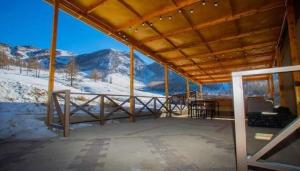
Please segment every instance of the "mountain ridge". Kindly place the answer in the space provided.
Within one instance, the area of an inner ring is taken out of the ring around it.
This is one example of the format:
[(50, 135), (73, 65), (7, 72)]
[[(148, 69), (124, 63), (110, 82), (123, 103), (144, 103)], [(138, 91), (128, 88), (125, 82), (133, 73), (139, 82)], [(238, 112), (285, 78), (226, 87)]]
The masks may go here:
[[(109, 48), (95, 51), (90, 53), (78, 54), (68, 51), (57, 49), (56, 52), (56, 68), (59, 70), (64, 69), (69, 62), (74, 59), (79, 68), (80, 72), (84, 73), (89, 78), (93, 70), (97, 70), (102, 73), (104, 80), (109, 80), (109, 75), (116, 73), (124, 75), (129, 77), (130, 56), (128, 52)], [(147, 64), (143, 59), (136, 54), (134, 54), (134, 62), (135, 80), (142, 81), (146, 85), (145, 89), (153, 89), (163, 93), (164, 90), (164, 75), (164, 71), (162, 66), (156, 63)], [(11, 46), (4, 43), (0, 43), (0, 48), (11, 58), (17, 59), (21, 59), (25, 61), (32, 59), (37, 59), (43, 68), (48, 69), (49, 63), (49, 49), (44, 49), (29, 45), (19, 46)], [(173, 85), (169, 92), (184, 91), (185, 87), (185, 80), (170, 70), (169, 75), (170, 82)]]

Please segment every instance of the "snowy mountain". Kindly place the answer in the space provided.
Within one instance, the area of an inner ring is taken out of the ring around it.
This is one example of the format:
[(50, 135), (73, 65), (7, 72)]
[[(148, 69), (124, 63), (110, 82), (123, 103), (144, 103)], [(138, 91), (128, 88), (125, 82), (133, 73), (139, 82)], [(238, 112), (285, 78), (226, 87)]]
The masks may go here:
[[(128, 52), (121, 51), (113, 49), (105, 49), (89, 53), (77, 55), (71, 52), (57, 49), (56, 54), (56, 65), (57, 69), (61, 69), (65, 68), (68, 63), (73, 59), (74, 59), (80, 70), (86, 77), (90, 77), (92, 71), (96, 69), (102, 73), (102, 79), (107, 81), (119, 77), (129, 77), (130, 56)], [(143, 83), (148, 86), (143, 88), (147, 90), (153, 89), (159, 92), (164, 92), (164, 71), (162, 66), (156, 63), (148, 64), (143, 61), (140, 57), (135, 54), (135, 79)], [(11, 58), (16, 59), (21, 59), (26, 62), (32, 59), (37, 59), (41, 65), (42, 68), (47, 69), (49, 65), (49, 49), (43, 49), (31, 46), (17, 46), (13, 47), (6, 44), (0, 43), (0, 52), (2, 51)], [(170, 90), (171, 93), (180, 91), (184, 91), (185, 87), (185, 80), (176, 74), (170, 71), (169, 75), (170, 83), (172, 83), (172, 87)]]
[[(22, 46), (14, 46), (14, 47), (7, 44), (1, 43), (0, 44), (0, 51), (2, 51), (9, 57), (13, 59), (20, 59), (25, 61), (25, 62), (30, 60), (33, 59), (37, 59), (43, 68), (48, 68), (49, 64), (49, 55), (50, 53), (48, 49), (43, 49), (31, 46), (26, 46), (28, 45)], [(74, 53), (67, 51), (57, 49), (56, 54), (57, 56), (56, 61), (56, 65), (58, 68), (62, 67), (68, 63), (76, 56)]]
[[(85, 72), (83, 73), (89, 74), (95, 69), (100, 71), (101, 72), (106, 76), (110, 74), (113, 74), (118, 73), (122, 75), (129, 76), (130, 58), (129, 53), (112, 49), (105, 49), (103, 50), (102, 50), (91, 53), (79, 55), (75, 57), (76, 63), (78, 64), (80, 71)], [(145, 81), (140, 75), (143, 70), (147, 65), (141, 58), (136, 55), (135, 56), (135, 61), (134, 59), (135, 67), (135, 73), (136, 79), (140, 80)]]

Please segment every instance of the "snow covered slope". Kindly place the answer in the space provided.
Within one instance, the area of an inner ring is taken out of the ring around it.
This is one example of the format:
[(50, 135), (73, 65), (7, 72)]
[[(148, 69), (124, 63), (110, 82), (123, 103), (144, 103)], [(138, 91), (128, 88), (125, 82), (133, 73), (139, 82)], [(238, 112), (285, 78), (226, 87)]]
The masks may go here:
[[(9, 138), (22, 139), (26, 138), (30, 139), (35, 138), (42, 138), (55, 136), (56, 134), (46, 128), (43, 121), (45, 116), (46, 109), (44, 103), (47, 98), (48, 74), (48, 70), (42, 70), (39, 78), (34, 77), (34, 73), (29, 72), (29, 75), (25, 72), (19, 73), (19, 68), (11, 66), (9, 70), (0, 69), (0, 139), (5, 139)], [(55, 90), (69, 89), (73, 92), (85, 92), (109, 94), (118, 94), (129, 95), (129, 77), (117, 73), (109, 75), (112, 77), (112, 84), (105, 82), (92, 80), (83, 76), (83, 74), (80, 74), (73, 88), (69, 86), (69, 82), (65, 80), (65, 75), (61, 73), (56, 73), (55, 84)], [(156, 96), (160, 95), (149, 92), (146, 92), (135, 89), (135, 95)], [(141, 82), (135, 80), (136, 87), (142, 87), (145, 85)]]

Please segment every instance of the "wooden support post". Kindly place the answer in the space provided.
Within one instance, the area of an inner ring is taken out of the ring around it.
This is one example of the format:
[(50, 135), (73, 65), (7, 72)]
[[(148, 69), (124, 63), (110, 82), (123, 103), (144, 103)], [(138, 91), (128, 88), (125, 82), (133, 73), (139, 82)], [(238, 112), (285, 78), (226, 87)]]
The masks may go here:
[(52, 93), (54, 89), (54, 85), (55, 69), (55, 63), (56, 51), (57, 33), (58, 18), (59, 8), (59, 0), (54, 0), (54, 8), (53, 19), (52, 32), (52, 36), (50, 53), (49, 72), (48, 92), (47, 112), (46, 123), (49, 126), (52, 122), (52, 113), (50, 109), (50, 102)]
[(157, 101), (157, 97), (154, 97), (153, 102), (153, 106), (155, 114), (155, 118), (156, 117), (158, 116), (157, 111), (157, 106), (156, 105)]
[(273, 75), (270, 75), (267, 81), (268, 81), (268, 96), (273, 99), (274, 99), (274, 84)]
[(199, 91), (198, 92), (200, 100), (201, 99), (203, 98), (203, 88), (202, 84), (199, 84)]
[[(284, 93), (284, 82), (283, 77), (284, 77), (283, 73), (278, 73), (278, 78), (279, 92), (280, 102), (280, 106), (286, 106), (287, 102), (286, 104), (286, 100), (283, 91)], [(276, 56), (277, 66), (278, 67), (282, 66), (282, 56), (279, 48), (276, 48), (276, 53), (275, 51), (276, 55), (275, 53)]]
[(105, 118), (104, 113), (104, 97), (102, 94), (100, 97), (100, 124), (103, 125), (105, 124), (105, 121), (104, 118), (105, 120), (104, 116)]
[(167, 112), (167, 116), (171, 117), (171, 113), (169, 112), (170, 108), (169, 93), (169, 85), (168, 70), (168, 66), (166, 65), (164, 65), (164, 73), (165, 89), (165, 93), (166, 103), (167, 101), (166, 105), (168, 110)]
[[(288, 32), (289, 36), (290, 50), (292, 65), (299, 65), (299, 57), (297, 37), (296, 30), (295, 21), (294, 4), (293, 6), (294, 2), (293, 0), (288, 0), (287, 3), (287, 14)], [(296, 96), (297, 112), (299, 116), (300, 114), (300, 89), (299, 85), (296, 84), (297, 83), (300, 81), (300, 73), (298, 72), (294, 72), (293, 75), (294, 80), (295, 84), (295, 94)]]
[(190, 80), (186, 79), (186, 99), (187, 101), (190, 97), (190, 86), (189, 81)]
[(130, 118), (131, 121), (134, 122), (135, 122), (135, 106), (134, 89), (134, 49), (132, 45), (130, 47), (130, 112), (132, 115)]
[(68, 137), (70, 133), (70, 90), (66, 90), (65, 93), (65, 98), (64, 113), (64, 137)]

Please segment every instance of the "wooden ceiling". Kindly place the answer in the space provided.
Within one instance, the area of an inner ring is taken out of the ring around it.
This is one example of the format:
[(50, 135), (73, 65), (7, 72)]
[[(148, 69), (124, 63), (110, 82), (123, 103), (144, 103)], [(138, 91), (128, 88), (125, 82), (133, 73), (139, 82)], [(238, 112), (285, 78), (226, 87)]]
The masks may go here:
[[(191, 80), (200, 83), (226, 82), (231, 80), (231, 72), (244, 70), (264, 68), (272, 67), (274, 62), (275, 48), (280, 34), (285, 12), (285, 7), (284, 0), (170, 0), (60, 0), (60, 8), (75, 17), (124, 43), (132, 46), (147, 55), (161, 64), (168, 65), (170, 69)], [(267, 75), (266, 76), (251, 77), (247, 79), (267, 79)], [(53, 4), (54, 0), (47, 0), (49, 3)]]

